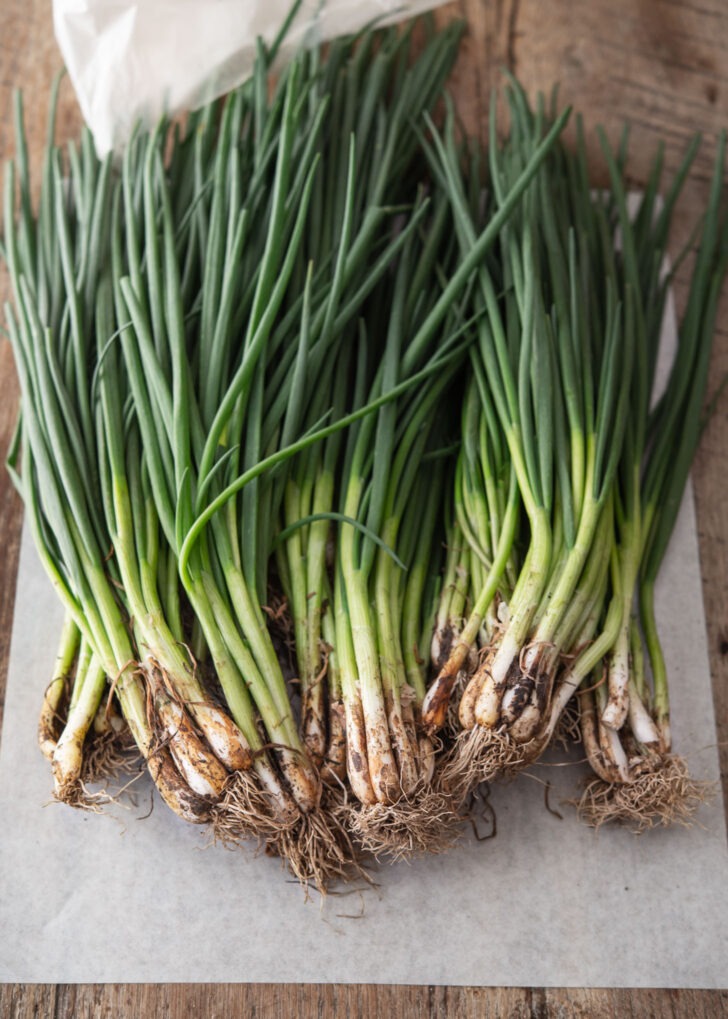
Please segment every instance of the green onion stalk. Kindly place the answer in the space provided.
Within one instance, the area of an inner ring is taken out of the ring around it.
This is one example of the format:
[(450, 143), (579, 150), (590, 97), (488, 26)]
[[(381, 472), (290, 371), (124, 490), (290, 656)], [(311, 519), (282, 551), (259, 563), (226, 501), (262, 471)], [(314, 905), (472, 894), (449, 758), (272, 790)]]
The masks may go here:
[[(602, 132), (601, 139), (612, 181), (612, 192), (607, 200), (620, 238), (617, 260), (622, 290), (639, 296), (635, 304), (636, 353), (624, 448), (617, 487), (618, 551), (621, 565), (622, 617), (615, 647), (610, 652), (608, 666), (608, 702), (602, 714), (602, 722), (613, 731), (619, 731), (628, 715), (629, 660), (632, 605), (639, 566), (643, 527), (640, 491), (640, 478), (646, 450), (650, 396), (653, 389), (661, 326), (670, 275), (663, 273), (666, 243), (673, 207), (696, 151), (696, 144), (691, 145), (662, 208), (656, 218), (656, 201), (662, 169), (662, 153), (658, 152), (648, 184), (635, 216), (631, 218), (618, 163)], [(626, 157), (626, 134), (622, 146), (622, 158)]]
[[(14, 114), (18, 154), (15, 163), (7, 166), (5, 188), (6, 250), (16, 308), (22, 309), (23, 290), (28, 301), (38, 304), (38, 320), (56, 336), (62, 332), (65, 350), (64, 369), (67, 373), (72, 345), (69, 339), (69, 311), (66, 300), (70, 241), (67, 231), (72, 227), (64, 220), (64, 246), (59, 245), (56, 224), (60, 153), (54, 145), (55, 115), (60, 78), (56, 78), (52, 87), (46, 151), (43, 163), (38, 213), (33, 215), (30, 179), (21, 94), (14, 97)], [(77, 626), (71, 611), (66, 612), (54, 673), (44, 695), (38, 726), (39, 748), (51, 762), (70, 710), (76, 718), (84, 684), (98, 688), (101, 684), (98, 660), (91, 663), (91, 647)], [(98, 708), (83, 749), (83, 759), (75, 779), (61, 777), (56, 788), (62, 797), (71, 789), (73, 799), (80, 792), (79, 775), (85, 785), (106, 778), (124, 761), (123, 745), (127, 737), (110, 700), (106, 709)], [(70, 179), (76, 205), (84, 209), (83, 228), (78, 227), (78, 274), (90, 272), (92, 254), (99, 244), (98, 202), (94, 179), (82, 179), (80, 167), (96, 166), (89, 134), (82, 135), (81, 156), (73, 145), (68, 148), (74, 172)], [(21, 414), (8, 457), (9, 470), (22, 496), (24, 484), (17, 471), (22, 441), (27, 441)], [(20, 340), (24, 326), (26, 343), (34, 342), (28, 335), (30, 324), (21, 309), (15, 338)], [(17, 229), (14, 224), (16, 188), (20, 195)], [(90, 796), (82, 795), (82, 802), (91, 803)]]
[[(338, 479), (342, 437), (338, 432), (298, 457), (286, 488), (283, 530), (276, 540), (279, 545), (278, 566), (293, 612), (301, 689), (303, 737), (315, 761), (334, 788), (342, 788), (344, 737), (341, 725), (343, 706), (339, 691), (327, 698), (327, 682), (321, 634), (323, 599), (326, 577), (326, 555), (332, 521), (346, 519), (334, 511), (335, 483)], [(356, 258), (347, 266), (345, 242), (355, 235), (350, 246), (352, 255), (374, 240), (371, 218), (355, 207), (354, 166), (361, 167), (366, 153), (355, 134), (351, 140), (348, 163), (341, 174), (340, 222), (334, 221), (335, 236), (341, 240), (332, 287), (318, 320), (307, 315), (297, 358), (298, 366), (290, 389), (294, 397), (289, 412), (300, 400), (300, 394), (306, 391), (304, 369), (309, 368), (314, 395), (307, 412), (311, 428), (330, 407), (335, 417), (341, 415), (349, 398), (352, 351), (350, 340), (340, 356), (322, 376), (319, 368), (335, 337), (353, 318), (352, 312), (365, 296), (369, 305), (381, 303), (381, 295), (374, 287), (384, 268), (408, 240), (414, 229), (425, 229), (421, 220), (427, 206), (418, 199), (408, 221), (400, 212), (391, 243), (377, 257), (373, 267), (362, 273)], [(429, 230), (419, 274), (427, 273), (436, 253), (435, 237), (441, 232), (447, 209), (443, 204), (437, 218), (438, 228)], [(384, 193), (386, 163), (377, 161), (373, 169), (377, 183), (376, 194)], [(403, 134), (397, 117), (392, 124), (397, 139)], [(292, 435), (287, 414), (283, 440)], [(346, 304), (337, 320), (335, 301)], [(395, 195), (397, 186), (393, 180), (385, 189)], [(412, 110), (412, 97), (400, 110)], [(343, 301), (348, 289), (354, 300)], [(395, 152), (390, 141), (384, 148)]]
[[(282, 526), (275, 539), (277, 569), (291, 614), (300, 696), (300, 722), (301, 736), (312, 760), (329, 789), (329, 795), (345, 792), (346, 763), (343, 707), (333, 632), (333, 603), (330, 578), (333, 540), (332, 523), (338, 516), (333, 509), (343, 435), (337, 431), (321, 442), (306, 449), (295, 458), (285, 489)], [(317, 394), (322, 398), (313, 415), (319, 418), (322, 405), (331, 408), (335, 420), (343, 416), (349, 391), (350, 355), (346, 347), (341, 353), (327, 389), (322, 378)]]
[[(454, 479), (452, 519), (448, 529), (448, 559), (431, 654), (436, 676), (427, 693), (424, 711), (425, 723), (433, 729), (441, 729), (449, 717), (453, 733), (457, 728), (457, 705), (467, 680), (477, 667), (479, 653), (486, 647), (499, 625), (498, 613), (514, 584), (518, 571), (518, 550), (515, 538), (520, 508), (519, 492), (493, 402), (486, 383), (480, 358), (474, 345), (469, 361), (470, 375), (463, 399), (461, 422), (461, 439)], [(470, 152), (470, 208), (473, 216), (480, 217), (485, 199), (480, 187), (479, 154)], [(453, 156), (452, 127), (448, 125), (448, 142)]]
[[(67, 613), (63, 625), (52, 678), (44, 693), (38, 724), (38, 742), (40, 751), (52, 765), (58, 742), (69, 716), (75, 712), (85, 684), (95, 687), (102, 684), (106, 678), (99, 675), (102, 668), (86, 638), (81, 634), (71, 615)], [(115, 699), (112, 695), (99, 704), (84, 742), (81, 780), (86, 787), (104, 782), (107, 786), (111, 779), (123, 773), (138, 770), (139, 756), (124, 720), (115, 705)], [(88, 796), (87, 805), (106, 798), (102, 795), (94, 798)]]
[(471, 588), (471, 567), (472, 553), (451, 507), (450, 518), (446, 526), (446, 557), (443, 573), (441, 593), (438, 602), (429, 651), (429, 657), (434, 667), (439, 669), (447, 661), (453, 644), (457, 639), (462, 627)]
[(726, 271), (726, 227), (721, 215), (721, 197), (725, 158), (725, 135), (720, 136), (711, 189), (676, 350), (664, 390), (650, 410), (667, 289), (675, 271), (663, 271), (670, 219), (679, 191), (697, 149), (697, 140), (691, 145), (659, 209), (653, 200), (661, 175), (661, 155), (657, 160), (637, 216), (630, 218), (617, 165), (603, 139), (618, 209), (625, 280), (644, 294), (643, 351), (638, 390), (633, 396), (629, 438), (621, 481), (618, 549), (621, 574), (621, 610), (615, 643), (601, 666), (606, 683), (580, 699), (584, 745), (596, 776), (586, 787), (579, 805), (580, 815), (593, 826), (617, 819), (639, 830), (658, 824), (687, 823), (710, 792), (706, 784), (691, 779), (686, 761), (672, 752), (668, 681), (655, 615), (654, 600), (655, 583), (672, 534), (703, 425), (701, 410), (704, 400), (717, 304)]
[[(278, 536), (278, 570), (292, 618), (298, 682), (300, 686), (300, 723), (302, 739), (314, 764), (324, 779), (337, 785), (343, 780), (345, 771), (341, 748), (341, 704), (336, 678), (329, 683), (330, 656), (335, 644), (323, 637), (324, 615), (332, 611), (327, 591), (328, 563), (330, 556), (332, 507), (334, 495), (340, 433), (336, 433), (323, 443), (300, 455), (285, 490), (283, 526)], [(346, 394), (347, 359), (343, 359), (328, 404), (336, 408), (335, 417), (342, 415), (340, 398)]]
[[(88, 132), (84, 132), (81, 159), (70, 146), (70, 186), (66, 189), (59, 152), (50, 146), (46, 156), (39, 214), (35, 224), (27, 199), (29, 188), (18, 100), (21, 218), (17, 232), (14, 225), (14, 170), (9, 167), (5, 195), (6, 249), (19, 316), (8, 309), (9, 328), (21, 377), (24, 414), (10, 464), (27, 505), (41, 555), (81, 637), (73, 689), (63, 730), (57, 738), (47, 724), (62, 695), (58, 676), (43, 707), (43, 749), (51, 754), (58, 798), (84, 805), (95, 802), (85, 788), (91, 773), (102, 767), (95, 747), (92, 767), (84, 757), (90, 734), (118, 728), (113, 721), (99, 725), (108, 676), (141, 751), (169, 804), (191, 820), (208, 819), (227, 779), (227, 771), (250, 765), (251, 754), (240, 732), (201, 687), (190, 657), (183, 652), (176, 561), (158, 540), (156, 513), (148, 491), (171, 480), (153, 441), (141, 456), (129, 394), (133, 389), (139, 418), (148, 434), (158, 419), (171, 425), (161, 386), (145, 401), (141, 364), (127, 338), (129, 323), (120, 288), (121, 242), (119, 186), (114, 184), (109, 162), (96, 161)], [(158, 168), (151, 155), (142, 166), (127, 154), (125, 187), (126, 237), (134, 276), (141, 275), (133, 223), (140, 207), (149, 222), (155, 218), (150, 179)], [(161, 285), (150, 302), (157, 331), (154, 341), (162, 349)], [(145, 256), (152, 273), (159, 270), (158, 247), (151, 245)], [(69, 622), (60, 657), (69, 659), (72, 629)], [(116, 350), (121, 343), (129, 368), (128, 379)], [(143, 655), (143, 684), (134, 662)], [(114, 242), (111, 254), (106, 241), (110, 233)], [(173, 508), (165, 522), (175, 521)]]
[[(432, 648), (433, 632), (442, 599), (440, 589), (444, 579), (441, 575), (444, 556), (440, 547), (447, 539), (447, 509), (441, 504), (447, 500), (450, 450), (439, 445), (424, 452), (411, 494), (402, 515), (401, 534), (398, 545), (400, 559), (406, 566), (406, 574), (400, 571), (394, 574), (393, 599), (401, 599), (401, 619), (400, 638), (405, 681), (414, 693), (419, 711), (425, 696), (429, 657)], [(443, 499), (432, 498), (430, 493), (443, 491)]]
[(366, 851), (395, 860), (426, 852), (439, 852), (453, 845), (461, 832), (461, 819), (448, 795), (437, 787), (435, 775), (439, 742), (424, 731), (421, 721), (421, 708), (425, 692), (425, 656), (432, 620), (426, 616), (425, 580), (433, 543), (442, 520), (442, 495), (436, 499), (432, 485), (444, 475), (440, 464), (430, 465), (421, 453), (426, 437), (421, 434), (415, 447), (403, 456), (403, 448), (393, 462), (393, 475), (402, 470), (395, 498), (391, 499), (381, 535), (390, 548), (378, 548), (371, 583), (380, 676), (392, 750), (399, 773), (399, 788), (394, 802), (381, 801), (354, 807), (349, 816), (350, 829)]
[(39, 748), (45, 757), (51, 762), (67, 714), (76, 678), (78, 678), (80, 690), (87, 667), (87, 646), (81, 651), (81, 634), (71, 614), (66, 613), (60, 638), (53, 674), (44, 694), (38, 724), (38, 740)]
[[(201, 682), (196, 663), (187, 649), (179, 605), (176, 563), (163, 539), (152, 492), (149, 464), (142, 455), (137, 418), (124, 412), (124, 405), (133, 406), (131, 387), (126, 393), (119, 382), (125, 379), (120, 352), (113, 348), (107, 351), (98, 373), (99, 407), (99, 433), (104, 443), (100, 459), (106, 519), (123, 588), (123, 598), (134, 629), (139, 660), (147, 686), (151, 712), (160, 742), (168, 746), (176, 765), (194, 791), (216, 803), (220, 799), (230, 772), (251, 767), (250, 750), (243, 736), (226, 713), (219, 708)], [(115, 332), (111, 278), (101, 282), (98, 291), (97, 336), (103, 338)], [(121, 256), (118, 248), (115, 255), (117, 266)]]

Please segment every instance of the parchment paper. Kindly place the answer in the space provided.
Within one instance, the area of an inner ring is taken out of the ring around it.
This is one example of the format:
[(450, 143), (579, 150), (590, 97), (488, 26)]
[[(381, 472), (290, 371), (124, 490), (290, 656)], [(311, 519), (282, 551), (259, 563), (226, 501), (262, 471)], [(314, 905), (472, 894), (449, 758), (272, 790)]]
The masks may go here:
[[(581, 767), (542, 767), (493, 792), (498, 836), (480, 843), (466, 833), (462, 846), (448, 854), (379, 870), (379, 889), (308, 901), (275, 859), (207, 846), (205, 833), (176, 819), (145, 784), (138, 789), (138, 808), (110, 816), (87, 815), (50, 802), (51, 777), (33, 739), (42, 691), (51, 674), (62, 615), (26, 533), (22, 549), (0, 765), (0, 886), (0, 979), (21, 982), (353, 982), (475, 985), (723, 988), (728, 985), (728, 855), (721, 797), (702, 809), (693, 828), (657, 829), (638, 837), (623, 828), (587, 830), (564, 802), (578, 790)], [(694, 776), (719, 781), (692, 493), (688, 491), (658, 587), (658, 613), (671, 680), (675, 749), (687, 756)], [(551, 782), (549, 801), (562, 815), (561, 821), (545, 808), (544, 781)]]

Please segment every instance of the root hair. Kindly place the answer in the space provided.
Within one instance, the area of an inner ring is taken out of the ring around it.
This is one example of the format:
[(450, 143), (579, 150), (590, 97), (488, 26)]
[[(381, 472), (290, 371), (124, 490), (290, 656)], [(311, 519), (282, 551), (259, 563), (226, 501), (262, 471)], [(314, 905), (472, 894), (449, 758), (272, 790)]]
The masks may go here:
[(231, 776), (221, 802), (214, 807), (212, 813), (212, 839), (230, 848), (237, 848), (243, 843), (255, 843), (258, 851), (264, 849), (267, 854), (280, 857), (293, 875), (305, 889), (311, 887), (323, 894), (335, 883), (363, 876), (352, 840), (343, 822), (340, 810), (333, 801), (337, 798), (333, 790), (326, 790), (326, 805), (305, 813), (293, 808), (283, 815), (262, 787), (253, 771), (238, 771)]
[(532, 760), (540, 745), (536, 739), (522, 744), (517, 742), (503, 728), (498, 730), (476, 725), (473, 729), (461, 731), (450, 749), (445, 755), (439, 771), (438, 786), (459, 805), (465, 804), (479, 785), (493, 781), (497, 777), (511, 777), (528, 765)]
[(284, 827), (295, 825), (298, 813), (292, 809), (286, 816), (275, 810), (271, 798), (262, 787), (255, 772), (251, 770), (238, 770), (230, 775), (220, 800), (211, 810), (211, 827), (213, 840), (229, 847), (239, 846), (243, 842), (254, 841), (260, 846), (277, 836)]
[(118, 732), (109, 731), (98, 735), (89, 735), (85, 744), (81, 778), (84, 784), (96, 784), (123, 775), (133, 774), (139, 771), (143, 763), (143, 758), (128, 729)]
[(713, 783), (697, 781), (691, 778), (685, 760), (677, 755), (653, 756), (637, 765), (633, 780), (628, 783), (606, 782), (599, 777), (590, 781), (576, 805), (579, 818), (596, 829), (609, 822), (621, 823), (637, 833), (659, 826), (678, 824), (689, 827), (699, 806), (713, 797), (716, 788)]
[(353, 841), (338, 811), (325, 810), (320, 807), (307, 813), (300, 813), (294, 824), (280, 829), (276, 838), (267, 841), (266, 852), (280, 856), (295, 878), (307, 889), (312, 887), (321, 894), (326, 894), (332, 886), (358, 878), (371, 879), (361, 865)]
[(78, 777), (61, 785), (56, 784), (53, 795), (54, 800), (68, 806), (88, 812), (99, 814), (104, 813), (104, 808), (110, 804), (117, 802), (115, 797), (105, 789), (99, 790), (91, 790), (83, 780)]
[(385, 859), (390, 863), (412, 859), (425, 854), (442, 853), (452, 848), (461, 837), (464, 819), (458, 810), (452, 796), (429, 782), (421, 781), (407, 796), (403, 795), (395, 804), (380, 803), (365, 805), (357, 802), (349, 804), (346, 822), (361, 849), (379, 860)]

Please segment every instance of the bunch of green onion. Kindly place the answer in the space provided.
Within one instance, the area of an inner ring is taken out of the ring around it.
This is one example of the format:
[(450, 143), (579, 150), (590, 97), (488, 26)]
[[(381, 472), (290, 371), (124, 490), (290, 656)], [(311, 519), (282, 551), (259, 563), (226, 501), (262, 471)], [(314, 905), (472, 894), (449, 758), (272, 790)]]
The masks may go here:
[[(671, 215), (695, 150), (691, 150), (658, 212), (659, 159), (635, 218), (628, 215), (620, 157), (605, 148), (613, 184), (609, 195), (591, 192), (582, 137), (574, 154), (558, 141), (569, 113), (531, 109), (516, 82), (509, 90), (511, 127), (504, 145), (491, 132), (486, 183), (478, 155), (456, 141), (454, 112), (448, 108), (442, 133), (432, 122), (458, 47), (462, 27), (454, 25), (414, 46), (413, 29), (373, 31), (297, 54), (272, 86), (270, 69), (278, 47), (259, 44), (254, 74), (239, 90), (175, 123), (133, 135), (119, 167), (96, 158), (88, 131), (64, 158), (50, 127), (37, 210), (33, 208), (20, 98), (17, 102), (18, 157), (7, 167), (4, 246), (14, 298), (4, 311), (21, 383), (21, 415), (8, 463), (24, 500), (37, 549), (67, 612), (55, 672), (43, 698), (38, 739), (52, 766), (57, 799), (92, 810), (105, 803), (92, 784), (141, 757), (163, 799), (181, 818), (206, 823), (223, 842), (263, 841), (303, 881), (319, 885), (358, 872), (362, 852), (396, 858), (453, 844), (476, 785), (532, 764), (563, 728), (564, 711), (577, 702), (584, 745), (596, 775), (581, 805), (586, 818), (687, 816), (702, 793), (670, 751), (666, 678), (654, 622), (652, 593), (697, 440), (715, 307), (725, 268), (725, 232), (718, 215), (722, 149), (675, 365), (664, 397), (650, 409), (668, 276), (662, 272)], [(632, 604), (637, 590), (655, 694), (650, 693)]]
[[(697, 441), (717, 301), (726, 268), (726, 227), (719, 218), (725, 142), (721, 140), (687, 308), (666, 391), (651, 411), (666, 294), (673, 275), (664, 269), (671, 216), (698, 146), (695, 140), (658, 208), (663, 156), (657, 156), (648, 186), (631, 218), (622, 178), (626, 136), (618, 159), (601, 137), (611, 178), (610, 192), (593, 192), (588, 177), (581, 124), (575, 153), (558, 144), (501, 235), (500, 257), (482, 267), (473, 293), (480, 341), (470, 351), (472, 376), (463, 406), (462, 443), (456, 476), (453, 551), (462, 577), (457, 600), (445, 587), (433, 661), (438, 673), (426, 696), (423, 718), (434, 731), (448, 724), (455, 741), (444, 769), (443, 783), (463, 794), (481, 782), (522, 769), (537, 760), (562, 727), (562, 716), (579, 686), (579, 722), (587, 756), (598, 776), (585, 791), (580, 813), (593, 824), (613, 817), (643, 825), (690, 817), (705, 791), (689, 779), (684, 761), (671, 754), (666, 677), (653, 610), (654, 582), (671, 533)], [(511, 137), (503, 152), (490, 140), (491, 181), (497, 204), (550, 121), (542, 102), (534, 113), (516, 82), (510, 89)], [(478, 209), (469, 197), (451, 118), (442, 140), (435, 134), (429, 157), (452, 201), (462, 249), (467, 251), (478, 228)], [(642, 640), (646, 642), (653, 680), (650, 689), (643, 663)], [(639, 589), (643, 637), (632, 606)]]

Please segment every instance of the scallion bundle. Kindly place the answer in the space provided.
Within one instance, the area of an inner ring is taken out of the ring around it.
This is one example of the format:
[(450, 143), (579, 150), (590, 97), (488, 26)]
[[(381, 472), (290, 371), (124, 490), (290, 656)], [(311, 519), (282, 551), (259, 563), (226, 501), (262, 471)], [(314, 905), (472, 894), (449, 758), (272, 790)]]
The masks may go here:
[(576, 702), (585, 749), (596, 774), (580, 805), (587, 820), (686, 818), (703, 792), (671, 752), (666, 676), (654, 620), (653, 589), (697, 441), (715, 308), (726, 267), (724, 226), (719, 218), (722, 145), (677, 355), (664, 396), (650, 409), (668, 277), (661, 271), (672, 213), (695, 151), (691, 150), (658, 210), (659, 158), (635, 217), (629, 217), (622, 178), (624, 154), (605, 149), (612, 187), (605, 195), (591, 190), (581, 126), (575, 153), (558, 140), (570, 113), (530, 107), (520, 85), (509, 83), (510, 134), (498, 143), (493, 115), (485, 181), (478, 152), (455, 134), (456, 113), (446, 102), (444, 129), (434, 125), (463, 29), (455, 24), (415, 45), (413, 28), (371, 31), (297, 54), (272, 83), (273, 48), (259, 44), (253, 77), (224, 100), (132, 137), (119, 166), (96, 158), (88, 131), (65, 156), (49, 136), (38, 209), (34, 211), (19, 99), (17, 161), (8, 167), (4, 198), (5, 246), (14, 299), (5, 312), (23, 394), (18, 430), (9, 458), (41, 558), (67, 612), (55, 670), (43, 699), (38, 734), (60, 801), (99, 810), (107, 794), (90, 788), (137, 751), (166, 802), (184, 819), (205, 823), (226, 844), (256, 840), (284, 859), (297, 878), (319, 886), (361, 872), (362, 856), (403, 857), (452, 845), (476, 785), (527, 767), (551, 744)]

